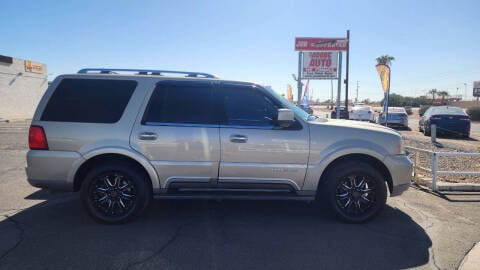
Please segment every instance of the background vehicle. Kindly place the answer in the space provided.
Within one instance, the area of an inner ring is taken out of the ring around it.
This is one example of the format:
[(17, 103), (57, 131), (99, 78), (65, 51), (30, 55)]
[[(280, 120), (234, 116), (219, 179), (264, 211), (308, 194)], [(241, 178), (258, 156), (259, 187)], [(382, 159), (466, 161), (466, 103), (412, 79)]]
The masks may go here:
[[(335, 121), (310, 115), (281, 97), (272, 90), (253, 83), (221, 80), (207, 73), (147, 70), (101, 69), (84, 69), (77, 74), (61, 75), (52, 82), (38, 106), (30, 128), (26, 170), (29, 183), (36, 187), (79, 191), (85, 208), (95, 219), (108, 223), (124, 222), (141, 213), (153, 198), (191, 198), (324, 200), (338, 217), (348, 222), (363, 222), (377, 215), (385, 205), (388, 192), (393, 196), (400, 194), (410, 186), (412, 165), (405, 153), (400, 133), (387, 128), (350, 121)], [(129, 74), (114, 73), (133, 72)]]
[[(340, 111), (340, 119), (350, 119), (348, 118), (349, 116), (348, 111), (347, 111), (345, 106), (341, 106), (339, 107)], [(333, 107), (335, 108), (331, 111), (331, 119), (336, 119), (336, 113), (337, 107)]]
[(395, 127), (408, 128), (408, 115), (406, 111), (403, 107), (389, 107), (388, 109), (388, 113), (387, 117), (385, 117), (383, 112), (381, 112), (377, 118), (377, 123), (383, 125), (387, 124), (387, 126), (391, 127)]
[(301, 104), (300, 107), (302, 109), (307, 113), (311, 115), (312, 115), (314, 111), (313, 110), (308, 104)]
[(352, 120), (357, 120), (364, 121), (375, 122), (375, 114), (372, 107), (370, 106), (360, 105), (362, 106), (356, 106), (352, 108), (349, 114), (349, 119)]
[(463, 136), (468, 138), (470, 136), (471, 120), (463, 108), (448, 106), (434, 106), (426, 110), (424, 114), (420, 117), (419, 122), (419, 131), (424, 133), (425, 136), (430, 136), (431, 132), (431, 125), (434, 124), (437, 126), (437, 133), (451, 134)]

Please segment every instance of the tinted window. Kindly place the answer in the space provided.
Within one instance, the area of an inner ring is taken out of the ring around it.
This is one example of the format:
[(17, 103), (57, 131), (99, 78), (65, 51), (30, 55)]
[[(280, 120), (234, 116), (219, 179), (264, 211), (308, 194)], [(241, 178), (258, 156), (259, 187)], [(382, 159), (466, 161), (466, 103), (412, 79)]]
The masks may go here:
[(42, 121), (80, 122), (95, 123), (115, 123), (120, 119), (127, 104), (130, 99), (137, 84), (137, 81), (116, 80), (78, 79), (63, 79), (51, 97), (41, 117)]
[(162, 123), (200, 124), (215, 124), (214, 116), (213, 95), (211, 87), (207, 85), (159, 85), (154, 91), (151, 98), (144, 117), (143, 124)]
[(273, 126), (276, 122), (278, 111), (278, 106), (267, 96), (258, 90), (251, 87), (235, 86), (225, 86), (221, 92), (221, 101), (223, 104), (225, 115), (224, 124), (228, 125), (243, 126)]

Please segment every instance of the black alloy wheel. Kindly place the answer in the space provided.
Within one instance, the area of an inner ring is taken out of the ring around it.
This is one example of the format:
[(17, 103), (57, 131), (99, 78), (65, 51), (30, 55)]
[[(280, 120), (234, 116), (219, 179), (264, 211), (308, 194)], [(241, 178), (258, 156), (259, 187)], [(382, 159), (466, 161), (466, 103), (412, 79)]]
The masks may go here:
[(86, 177), (81, 189), (81, 196), (83, 203), (89, 214), (99, 221), (112, 224), (117, 223), (123, 223), (129, 220), (134, 216), (139, 214), (147, 206), (150, 201), (151, 195), (151, 188), (147, 185), (145, 173), (128, 163), (122, 162), (120, 163), (100, 165), (89, 172)]
[(378, 214), (382, 210), (386, 203), (387, 192), (384, 177), (372, 166), (362, 161), (350, 161), (340, 164), (328, 170), (325, 189), (330, 207), (339, 218), (350, 223), (359, 223), (367, 221)]

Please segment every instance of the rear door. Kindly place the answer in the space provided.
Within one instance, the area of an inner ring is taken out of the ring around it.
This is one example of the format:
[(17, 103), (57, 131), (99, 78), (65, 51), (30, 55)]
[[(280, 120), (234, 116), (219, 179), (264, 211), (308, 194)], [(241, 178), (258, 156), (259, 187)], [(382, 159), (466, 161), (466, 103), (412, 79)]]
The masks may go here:
[(278, 109), (283, 107), (268, 91), (254, 85), (232, 84), (223, 84), (218, 91), (218, 103), (221, 110), (222, 121), (220, 130), (221, 154), (219, 177), (218, 184), (239, 184), (247, 187), (252, 186), (272, 187), (277, 186), (288, 186), (298, 189), (302, 187), (307, 167), (309, 150), (309, 133), (308, 126), (297, 121), (289, 128), (282, 128), (276, 124)]
[(148, 158), (155, 168), (159, 176), (161, 185), (164, 189), (174, 182), (204, 183), (215, 181), (218, 176), (218, 171), (220, 151), (219, 144), (219, 126), (215, 116), (215, 107), (213, 101), (213, 91), (211, 82), (193, 81), (162, 81), (157, 84), (145, 109), (141, 121), (135, 125), (130, 139), (132, 147)]

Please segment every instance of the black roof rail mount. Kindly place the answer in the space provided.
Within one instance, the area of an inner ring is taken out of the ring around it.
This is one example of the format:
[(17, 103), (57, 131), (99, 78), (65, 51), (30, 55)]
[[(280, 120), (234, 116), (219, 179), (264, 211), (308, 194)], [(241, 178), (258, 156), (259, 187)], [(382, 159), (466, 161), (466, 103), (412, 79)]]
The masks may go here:
[(160, 70), (138, 69), (120, 69), (100, 68), (85, 68), (78, 71), (78, 74), (98, 73), (103, 74), (118, 74), (118, 72), (129, 72), (136, 73), (136, 75), (155, 75), (172, 74), (176, 74), (185, 75), (185, 77), (192, 77), (215, 78), (219, 78), (214, 75), (206, 73), (200, 72), (177, 71), (165, 70)]

